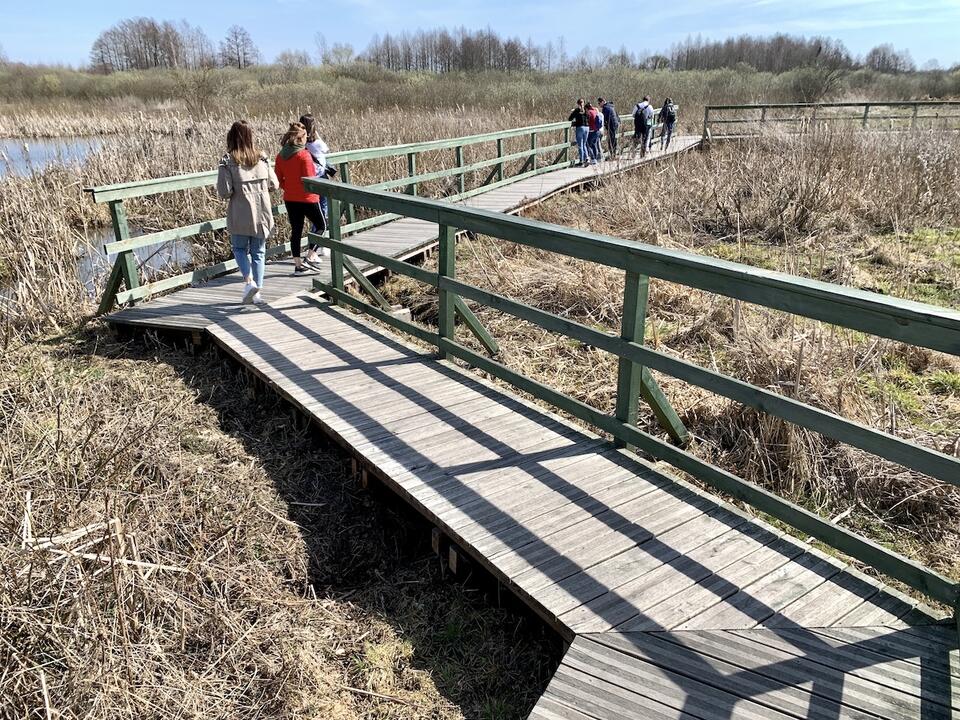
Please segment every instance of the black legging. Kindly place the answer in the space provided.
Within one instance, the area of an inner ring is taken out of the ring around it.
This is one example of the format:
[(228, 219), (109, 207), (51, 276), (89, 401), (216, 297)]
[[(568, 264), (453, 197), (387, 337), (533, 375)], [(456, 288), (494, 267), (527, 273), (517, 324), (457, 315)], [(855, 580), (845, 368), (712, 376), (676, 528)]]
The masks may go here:
[[(294, 201), (284, 201), (291, 228), (291, 248), (293, 257), (300, 257), (301, 241), (305, 219), (308, 218), (317, 227), (319, 235), (326, 231), (326, 222), (318, 203), (310, 203)], [(309, 248), (315, 250), (320, 246), (314, 243), (310, 243)]]

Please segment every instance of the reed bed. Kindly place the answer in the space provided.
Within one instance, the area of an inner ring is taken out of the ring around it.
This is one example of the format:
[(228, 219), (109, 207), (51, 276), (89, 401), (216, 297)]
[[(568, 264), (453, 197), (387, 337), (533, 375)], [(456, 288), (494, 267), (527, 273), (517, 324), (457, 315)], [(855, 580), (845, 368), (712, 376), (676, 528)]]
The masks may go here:
[(543, 626), (490, 606), (476, 593), (446, 579), (430, 550), (428, 527), (353, 489), (345, 457), (310, 434), (273, 395), (255, 401), (241, 379), (225, 375), (218, 362), (166, 347), (119, 345), (99, 331), (9, 347), (0, 355), (0, 518), (5, 540), (0, 545), (0, 666), (0, 718), (336, 718), (511, 718), (524, 716), (546, 682), (557, 648)]
[[(605, 182), (599, 190), (560, 196), (525, 213), (530, 217), (620, 237), (682, 249), (953, 307), (960, 307), (960, 202), (955, 185), (960, 159), (960, 141), (954, 136), (872, 136), (837, 130), (796, 139), (720, 145)], [(646, 340), (658, 349), (953, 455), (960, 454), (960, 359), (875, 338), (657, 280), (652, 281)], [(657, 376), (694, 438), (693, 451), (699, 456), (855, 528), (960, 579), (960, 493), (955, 488), (665, 376)], [(622, 272), (480, 236), (459, 245), (457, 273), (461, 279), (586, 324), (618, 331), (622, 309)], [(616, 358), (480, 306), (476, 312), (501, 343), (501, 360), (507, 365), (609, 413), (615, 408)], [(435, 292), (397, 276), (387, 283), (388, 297), (409, 306), (422, 321), (432, 322), (437, 314)], [(641, 402), (641, 427), (664, 434)], [(480, 348), (465, 329), (457, 328), (460, 341)]]
[[(231, 120), (213, 116), (188, 120), (174, 113), (138, 126), (139, 113), (117, 113), (105, 121), (105, 130), (118, 123), (129, 129), (105, 137), (101, 146), (79, 164), (65, 162), (25, 176), (9, 173), (0, 178), (0, 287), (4, 292), (0, 299), (7, 331), (65, 328), (92, 313), (109, 271), (107, 262), (99, 263), (93, 277), (83, 278), (78, 270), (77, 255), (99, 256), (102, 249), (90, 240), (109, 232), (110, 220), (107, 206), (93, 204), (82, 188), (214, 169), (223, 153), (224, 136)], [(414, 114), (398, 109), (321, 117), (323, 137), (334, 150), (387, 145), (472, 134), (540, 121), (533, 116), (459, 111)], [(224, 216), (226, 207), (210, 187), (126, 201), (125, 206), (131, 226), (146, 233)], [(357, 163), (352, 169), (352, 181), (363, 184), (405, 176), (405, 158)], [(201, 266), (230, 257), (227, 236), (222, 232), (203, 235), (190, 244), (194, 265)], [(280, 135), (299, 112), (284, 116), (251, 118), (262, 148), (271, 156), (277, 148)], [(453, 166), (453, 151), (425, 153), (419, 166), (422, 172)], [(455, 192), (455, 179), (422, 184), (422, 193), (442, 196)], [(50, 126), (60, 126), (70, 121), (64, 116), (46, 114), (41, 121)], [(523, 149), (523, 137), (506, 142), (505, 153)], [(282, 219), (272, 242), (281, 242), (289, 230)], [(482, 156), (470, 148), (465, 162), (474, 162)], [(495, 151), (492, 144), (481, 151), (491, 158)]]

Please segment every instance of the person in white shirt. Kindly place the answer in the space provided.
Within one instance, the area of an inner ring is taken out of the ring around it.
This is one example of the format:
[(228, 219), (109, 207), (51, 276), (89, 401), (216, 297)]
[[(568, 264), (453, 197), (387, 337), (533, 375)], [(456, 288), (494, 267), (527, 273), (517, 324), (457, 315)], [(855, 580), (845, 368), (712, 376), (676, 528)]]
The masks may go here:
[[(299, 121), (306, 130), (307, 136), (306, 149), (313, 159), (317, 178), (327, 178), (326, 165), (326, 155), (329, 151), (329, 147), (318, 134), (316, 120), (313, 115), (307, 114), (300, 117)], [(305, 262), (309, 265), (314, 265), (316, 257), (325, 253), (321, 247), (318, 253), (308, 252)], [(326, 196), (320, 196), (320, 208), (325, 218), (328, 218), (328, 205)], [(317, 227), (312, 225), (312, 232), (317, 233)]]

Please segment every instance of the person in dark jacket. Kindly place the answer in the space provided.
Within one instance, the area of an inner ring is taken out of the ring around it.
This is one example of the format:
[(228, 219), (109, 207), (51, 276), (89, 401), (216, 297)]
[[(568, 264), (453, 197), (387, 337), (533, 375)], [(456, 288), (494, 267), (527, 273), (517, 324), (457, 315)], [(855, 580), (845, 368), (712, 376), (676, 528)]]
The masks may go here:
[(640, 149), (641, 157), (645, 156), (652, 139), (652, 135), (654, 116), (653, 108), (649, 96), (644, 96), (643, 100), (635, 106), (633, 113), (635, 131), (634, 140), (634, 155), (638, 146)]
[(587, 137), (588, 133), (587, 118), (585, 111), (583, 98), (578, 98), (576, 106), (570, 114), (568, 120), (574, 128), (575, 132), (575, 139), (579, 154), (579, 166), (585, 166), (588, 162)]
[(619, 124), (620, 124), (619, 116), (612, 101), (605, 101), (602, 97), (597, 99), (602, 111), (606, 133), (610, 160), (613, 159), (617, 153)]
[(677, 119), (677, 107), (673, 102), (671, 98), (667, 97), (660, 112), (660, 120), (663, 125), (660, 138), (660, 146), (661, 150), (668, 149), (669, 145)]

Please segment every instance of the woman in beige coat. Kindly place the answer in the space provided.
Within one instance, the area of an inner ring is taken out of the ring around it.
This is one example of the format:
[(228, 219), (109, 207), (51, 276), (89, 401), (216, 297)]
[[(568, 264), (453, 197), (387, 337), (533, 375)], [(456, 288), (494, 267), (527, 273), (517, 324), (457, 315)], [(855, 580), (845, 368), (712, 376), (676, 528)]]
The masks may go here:
[(279, 183), (271, 164), (255, 145), (252, 131), (244, 120), (233, 123), (227, 136), (227, 152), (221, 160), (218, 170), (217, 190), (220, 197), (228, 200), (227, 229), (231, 236), (233, 253), (244, 279), (243, 302), (260, 304), (265, 302), (259, 291), (263, 286), (266, 241), (275, 227), (269, 190), (279, 189)]

